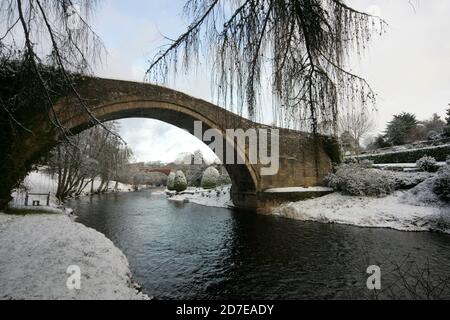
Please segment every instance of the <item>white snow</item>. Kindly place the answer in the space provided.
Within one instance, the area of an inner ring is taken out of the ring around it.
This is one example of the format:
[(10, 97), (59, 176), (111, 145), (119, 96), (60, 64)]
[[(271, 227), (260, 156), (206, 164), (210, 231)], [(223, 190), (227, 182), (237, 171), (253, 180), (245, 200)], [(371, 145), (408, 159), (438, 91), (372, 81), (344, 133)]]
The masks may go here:
[[(65, 214), (35, 214), (22, 216), (16, 215), (6, 215), (0, 212), (0, 299), (147, 299), (147, 296), (137, 291), (132, 284), (128, 261), (122, 252), (108, 239), (102, 234), (73, 221)], [(65, 272), (70, 265), (79, 265), (81, 272), (81, 289), (69, 290), (65, 284), (70, 275)]]
[(267, 189), (263, 192), (268, 193), (280, 193), (299, 192), (333, 192), (333, 188), (323, 187), (289, 187), (285, 188), (273, 188)]
[[(24, 184), (30, 193), (40, 193), (44, 194), (51, 193), (50, 202), (50, 206), (57, 206), (58, 200), (54, 197), (57, 190), (57, 179), (54, 178), (40, 171), (31, 171), (24, 180)], [(133, 186), (131, 185), (120, 183), (117, 184), (117, 189), (114, 189), (116, 185), (116, 181), (111, 181), (109, 185), (110, 191), (123, 192), (133, 191)], [(24, 204), (25, 192), (16, 190), (12, 194), (13, 199), (12, 205), (19, 206)], [(45, 203), (45, 199), (41, 196), (30, 196), (29, 200), (30, 204), (34, 199), (38, 200), (42, 203)], [(102, 182), (99, 178), (94, 178), (94, 191), (96, 191)], [(91, 187), (91, 183), (89, 183), (83, 190), (82, 194), (86, 195), (86, 194), (90, 193)], [(139, 186), (137, 187), (141, 188), (144, 186)]]
[(422, 150), (430, 150), (448, 147), (450, 146), (450, 144), (445, 144), (432, 146), (416, 147), (399, 146), (394, 149), (389, 147), (389, 150), (382, 150), (378, 152), (371, 153), (354, 156), (351, 157), (354, 158), (363, 158), (373, 156), (383, 155), (394, 154), (402, 153), (406, 151), (410, 152)]
[(339, 193), (335, 193), (318, 198), (292, 203), (288, 203), (274, 209), (272, 213), (277, 216), (307, 221), (314, 221), (328, 223), (335, 223), (353, 225), (364, 227), (381, 227), (407, 231), (438, 231), (450, 233), (450, 206), (439, 206), (430, 204), (427, 206), (420, 206), (405, 202), (405, 192), (397, 192), (392, 195), (382, 198), (363, 197), (343, 195)]
[(225, 185), (227, 186), (222, 186), (212, 189), (208, 189), (189, 187), (187, 190), (177, 194), (175, 192), (165, 191), (169, 196), (168, 200), (172, 201), (183, 202), (190, 202), (195, 203), (201, 205), (212, 207), (218, 207), (223, 208), (234, 207), (230, 195), (231, 185)]

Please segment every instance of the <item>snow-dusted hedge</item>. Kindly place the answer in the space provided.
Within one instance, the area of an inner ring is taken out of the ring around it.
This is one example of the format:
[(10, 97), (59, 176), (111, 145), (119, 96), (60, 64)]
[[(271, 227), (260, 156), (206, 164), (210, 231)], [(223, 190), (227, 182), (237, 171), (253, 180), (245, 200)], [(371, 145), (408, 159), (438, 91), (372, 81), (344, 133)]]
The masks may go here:
[(168, 174), (167, 183), (167, 189), (170, 190), (174, 190), (174, 184), (175, 176), (175, 172), (170, 172), (169, 176)]
[(326, 179), (328, 186), (335, 190), (349, 195), (360, 196), (373, 196), (382, 197), (391, 194), (395, 189), (396, 182), (392, 175), (383, 171), (375, 169), (365, 168), (356, 164), (341, 164), (337, 169), (335, 173), (328, 175)]
[(433, 189), (434, 193), (440, 197), (440, 199), (446, 202), (450, 202), (450, 166), (446, 165), (441, 168), (434, 179)]
[(209, 167), (204, 171), (201, 183), (202, 188), (208, 189), (215, 188), (217, 185), (218, 180), (220, 176), (220, 174), (217, 169), (211, 166), (212, 167)]
[(433, 157), (425, 156), (418, 160), (417, 160), (416, 164), (419, 169), (426, 172), (435, 172), (439, 169), (439, 165), (437, 163), (435, 158)]
[[(447, 145), (429, 147), (418, 149), (407, 150), (382, 153), (379, 154), (365, 155), (354, 157), (360, 160), (364, 159), (373, 160), (375, 164), (394, 163), (414, 163), (421, 158), (427, 156), (434, 157), (438, 161), (446, 161), (447, 156), (450, 154), (450, 144), (445, 144)], [(346, 162), (348, 161), (346, 158)]]

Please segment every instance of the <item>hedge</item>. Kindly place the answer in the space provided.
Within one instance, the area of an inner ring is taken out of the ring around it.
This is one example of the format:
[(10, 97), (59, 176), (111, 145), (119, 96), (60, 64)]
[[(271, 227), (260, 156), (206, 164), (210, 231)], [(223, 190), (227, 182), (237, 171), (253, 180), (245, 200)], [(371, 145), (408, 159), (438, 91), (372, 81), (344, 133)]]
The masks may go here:
[(450, 144), (446, 145), (429, 147), (427, 148), (417, 149), (397, 151), (390, 152), (379, 154), (375, 154), (355, 156), (350, 158), (360, 160), (367, 159), (372, 161), (376, 164), (395, 163), (414, 163), (421, 158), (425, 156), (433, 157), (438, 161), (445, 161), (450, 154)]

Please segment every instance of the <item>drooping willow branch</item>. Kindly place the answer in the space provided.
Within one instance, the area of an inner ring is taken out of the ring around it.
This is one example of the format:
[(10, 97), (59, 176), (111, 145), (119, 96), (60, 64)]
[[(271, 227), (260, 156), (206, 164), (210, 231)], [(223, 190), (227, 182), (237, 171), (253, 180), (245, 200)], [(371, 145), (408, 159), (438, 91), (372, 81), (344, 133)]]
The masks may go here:
[(318, 132), (330, 133), (336, 128), (339, 106), (352, 104), (359, 107), (364, 107), (375, 103), (375, 94), (365, 80), (346, 69), (349, 59), (362, 53), (374, 32), (383, 32), (386, 24), (383, 20), (347, 6), (343, 0), (188, 0), (184, 11), (193, 20), (186, 32), (155, 56), (146, 73), (148, 81), (166, 82), (171, 70), (175, 72), (180, 65), (187, 70), (198, 63), (201, 51), (212, 66), (218, 96), (226, 106), (237, 106), (237, 111), (242, 114), (246, 111), (251, 120), (261, 120), (262, 106), (260, 96), (263, 84), (270, 81), (274, 104), (274, 116), (281, 125)]
[[(90, 65), (98, 61), (104, 49), (100, 38), (92, 29), (84, 17), (88, 17), (96, 2), (89, 0), (7, 0), (0, 4), (1, 13), (0, 17), (4, 24), (5, 30), (0, 41), (0, 58), (3, 65), (7, 66), (11, 72), (6, 72), (1, 76), (5, 78), (12, 77), (21, 83), (9, 83), (10, 87), (4, 89), (12, 96), (2, 102), (2, 109), (18, 127), (28, 130), (19, 119), (25, 112), (37, 112), (30, 109), (30, 103), (38, 105), (48, 116), (49, 120), (66, 138), (70, 133), (61, 123), (53, 107), (55, 98), (60, 95), (71, 93), (76, 97), (77, 107), (66, 112), (84, 112), (88, 114), (92, 122), (99, 125), (108, 130), (94, 115), (76, 89), (75, 84), (76, 79), (91, 72)], [(77, 26), (70, 26), (68, 8), (80, 8), (76, 15)], [(32, 91), (36, 96), (30, 97)], [(6, 91), (1, 94), (6, 96)]]

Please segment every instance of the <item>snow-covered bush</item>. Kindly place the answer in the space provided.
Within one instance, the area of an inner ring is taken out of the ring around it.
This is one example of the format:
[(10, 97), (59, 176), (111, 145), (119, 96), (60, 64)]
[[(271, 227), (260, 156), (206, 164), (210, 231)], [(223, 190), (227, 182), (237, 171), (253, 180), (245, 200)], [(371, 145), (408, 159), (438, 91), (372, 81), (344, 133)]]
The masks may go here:
[(436, 177), (434, 179), (433, 189), (434, 193), (440, 197), (440, 199), (446, 202), (450, 202), (450, 166), (446, 165), (441, 168), (437, 173)]
[(212, 167), (209, 167), (204, 171), (201, 184), (202, 188), (208, 189), (215, 188), (217, 185), (218, 180), (220, 176), (220, 174), (217, 169), (211, 166)]
[(440, 139), (440, 134), (437, 132), (433, 130), (432, 130), (427, 133), (427, 139), (430, 140), (436, 140)]
[(359, 162), (359, 163), (362, 167), (367, 168), (372, 168), (374, 163), (374, 161), (373, 160), (365, 159), (364, 159)]
[(170, 190), (174, 190), (174, 184), (175, 176), (175, 172), (172, 171), (168, 176), (167, 181), (167, 189)]
[(353, 164), (343, 164), (338, 167), (335, 173), (328, 175), (326, 179), (328, 186), (345, 194), (359, 196), (373, 196), (382, 197), (391, 194), (395, 189), (395, 181), (392, 176), (388, 173), (380, 170), (364, 168), (359, 165)]
[(417, 160), (416, 164), (419, 169), (426, 172), (436, 172), (439, 168), (439, 167), (434, 157), (425, 156)]
[(187, 189), (187, 182), (186, 178), (184, 174), (181, 170), (178, 170), (175, 175), (173, 189), (174, 190), (178, 192), (179, 192), (183, 191)]

